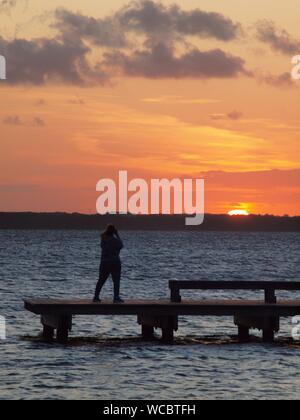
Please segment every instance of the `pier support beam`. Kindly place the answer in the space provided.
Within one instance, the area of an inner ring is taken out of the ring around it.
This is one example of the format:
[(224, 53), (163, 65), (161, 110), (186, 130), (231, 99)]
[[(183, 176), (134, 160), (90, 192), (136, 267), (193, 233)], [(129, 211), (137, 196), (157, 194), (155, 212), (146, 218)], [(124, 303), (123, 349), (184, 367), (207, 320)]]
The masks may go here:
[(250, 341), (250, 339), (249, 328), (244, 326), (239, 325), (238, 328), (238, 334), (239, 342), (242, 343), (246, 343)]
[(57, 329), (57, 342), (62, 344), (66, 344), (68, 341), (68, 336), (70, 328), (70, 317), (66, 316), (64, 316), (59, 318), (59, 321)]
[(274, 341), (275, 332), (278, 332), (280, 328), (280, 317), (257, 317), (241, 315), (234, 316), (235, 325), (237, 325), (239, 330), (239, 337), (240, 341), (245, 342), (246, 336), (248, 333), (248, 340), (249, 338), (249, 329), (254, 328), (252, 329), (257, 329), (263, 331), (263, 342), (269, 343)]
[(263, 331), (263, 342), (266, 343), (273, 343), (274, 341), (275, 334), (273, 330), (274, 329), (266, 329), (264, 330)]
[(154, 339), (154, 329), (159, 327), (162, 331), (162, 342), (169, 344), (172, 344), (174, 340), (174, 331), (178, 330), (178, 316), (169, 316), (163, 315), (155, 316), (144, 314), (139, 316), (138, 317), (138, 322), (142, 327), (142, 335), (143, 339), (150, 341)]
[(53, 339), (54, 335), (54, 330), (57, 330), (56, 335), (57, 342), (65, 345), (68, 341), (68, 335), (72, 328), (72, 316), (56, 315), (42, 315), (41, 320), (43, 327), (43, 337), (48, 340)]
[(47, 325), (43, 325), (43, 337), (45, 340), (52, 341), (54, 338), (54, 328), (52, 327)]
[(173, 344), (174, 340), (174, 332), (173, 323), (174, 322), (170, 321), (162, 328), (162, 342), (166, 344)]
[(144, 341), (153, 341), (154, 339), (154, 327), (152, 326), (142, 324), (142, 337)]

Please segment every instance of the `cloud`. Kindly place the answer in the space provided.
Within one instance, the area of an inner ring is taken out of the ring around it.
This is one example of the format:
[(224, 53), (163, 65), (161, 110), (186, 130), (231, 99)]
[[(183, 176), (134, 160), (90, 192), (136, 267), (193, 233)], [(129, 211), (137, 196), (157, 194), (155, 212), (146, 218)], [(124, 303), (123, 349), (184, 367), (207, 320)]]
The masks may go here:
[(61, 41), (54, 39), (48, 39), (44, 38), (32, 40), (18, 39), (7, 41), (0, 37), (0, 49), (2, 53), (6, 58), (7, 64), (7, 83), (15, 85), (18, 84), (25, 84), (42, 85), (48, 82), (62, 82), (66, 84), (79, 85), (83, 85), (92, 82), (105, 83), (107, 76), (99, 69), (93, 69), (85, 57), (91, 50), (82, 43), (69, 41), (65, 40)]
[(78, 39), (80, 40), (84, 39), (90, 41), (95, 45), (105, 47), (113, 47), (120, 48), (127, 45), (126, 28), (121, 28), (120, 24), (116, 16), (109, 17), (104, 19), (96, 19), (92, 17), (87, 17), (82, 14), (69, 11), (65, 9), (58, 9), (55, 13), (56, 22), (53, 26), (57, 28), (63, 36), (64, 38), (71, 39)]
[(172, 42), (186, 36), (195, 36), (201, 38), (213, 38), (223, 41), (230, 41), (238, 37), (241, 30), (240, 24), (236, 23), (219, 13), (208, 12), (197, 9), (189, 11), (185, 11), (176, 5), (166, 6), (161, 3), (150, 0), (131, 1), (128, 5), (120, 9), (106, 18), (100, 19), (84, 16), (83, 14), (72, 12), (62, 8), (57, 10), (55, 14), (56, 21), (54, 25), (65, 36), (88, 40), (94, 44), (100, 46), (121, 48), (129, 45), (128, 35), (132, 33), (145, 35), (148, 40), (161, 40), (161, 36), (164, 35), (164, 40)]
[(291, 88), (295, 86), (295, 84), (291, 77), (291, 73), (284, 73), (280, 75), (271, 75), (271, 74), (263, 76), (259, 79), (263, 82), (273, 87), (278, 88)]
[(35, 117), (32, 122), (32, 125), (35, 127), (40, 127), (40, 128), (45, 126), (46, 125), (44, 121), (44, 120), (39, 117)]
[(201, 174), (209, 183), (217, 185), (223, 185), (227, 188), (231, 188), (243, 186), (244, 188), (255, 189), (259, 186), (260, 188), (289, 187), (295, 187), (300, 188), (300, 168), (295, 169), (285, 170), (274, 169), (272, 170), (259, 171), (235, 172), (213, 171), (206, 172)]
[(27, 6), (28, 0), (0, 0), (0, 13), (3, 13), (10, 14), (12, 10), (20, 4), (24, 3), (26, 7)]
[(75, 105), (81, 105), (81, 106), (85, 105), (85, 101), (79, 97), (73, 99), (71, 99), (67, 101), (68, 104)]
[[(243, 59), (228, 53), (219, 48), (204, 52), (191, 44), (191, 36), (201, 38), (211, 38), (227, 42), (238, 38), (241, 29), (240, 25), (219, 13), (208, 12), (197, 9), (186, 11), (177, 5), (166, 6), (161, 3), (150, 0), (133, 1), (106, 17), (97, 19), (61, 8), (54, 11), (54, 23), (50, 24), (56, 28), (57, 34), (52, 38), (6, 40), (0, 36), (0, 51), (7, 59), (7, 84), (16, 85), (20, 84), (43, 85), (51, 83), (59, 83), (82, 86), (91, 85), (103, 85), (111, 82), (111, 78), (121, 74), (134, 77), (155, 78), (196, 78), (200, 79), (236, 77), (241, 74), (249, 76)], [(98, 57), (96, 65), (93, 57)]]
[(178, 36), (196, 36), (202, 38), (213, 38), (224, 41), (229, 41), (237, 38), (240, 32), (240, 25), (235, 23), (230, 19), (219, 13), (208, 12), (197, 9), (189, 11), (184, 11), (178, 5), (164, 6), (161, 2), (157, 2), (150, 0), (143, 0), (141, 1), (134, 1), (120, 11), (117, 16), (122, 25), (131, 30), (147, 34), (152, 37), (168, 32), (175, 38)]
[(183, 96), (167, 95), (169, 96), (164, 96), (152, 97), (144, 98), (143, 97), (142, 102), (146, 103), (155, 104), (162, 104), (186, 105), (190, 104), (191, 105), (199, 105), (212, 104), (221, 102), (221, 100), (214, 99), (198, 98), (194, 99), (182, 97)]
[(257, 36), (259, 40), (267, 44), (275, 51), (288, 55), (292, 55), (296, 54), (300, 52), (300, 41), (293, 38), (285, 29), (277, 28), (274, 22), (266, 20), (257, 23)]
[(224, 120), (228, 119), (229, 120), (236, 121), (240, 120), (243, 116), (243, 115), (241, 112), (237, 111), (233, 111), (226, 114), (211, 114), (210, 117), (211, 119), (216, 121), (220, 120)]
[(41, 98), (39, 99), (35, 102), (35, 106), (40, 107), (45, 106), (47, 103), (45, 99)]
[(7, 116), (7, 117), (3, 119), (3, 124), (8, 125), (15, 126), (19, 126), (23, 125), (23, 123), (20, 117), (16, 115), (10, 115), (12, 116)]
[(35, 185), (29, 185), (31, 184), (26, 185), (18, 184), (0, 184), (0, 192), (3, 193), (14, 193), (12, 194), (19, 193), (24, 193), (36, 191), (40, 190), (40, 187)]
[(237, 111), (234, 110), (234, 111), (228, 113), (227, 116), (230, 120), (238, 120), (242, 118), (243, 116), (243, 114), (241, 112)]
[(0, 13), (3, 12), (8, 12), (13, 8), (15, 7), (18, 2), (18, 0), (3, 0), (1, 1), (0, 2)]
[(3, 119), (3, 124), (17, 127), (20, 126), (26, 126), (26, 125), (34, 127), (43, 127), (46, 125), (44, 121), (44, 120), (39, 117), (34, 117), (31, 122), (27, 124), (27, 123), (22, 120), (20, 116), (16, 115), (10, 115)]
[(177, 79), (182, 78), (197, 78), (201, 79), (214, 78), (227, 78), (236, 77), (240, 74), (245, 74), (249, 75), (245, 69), (244, 62), (241, 58), (226, 53), (219, 49), (208, 51), (201, 51), (194, 48), (180, 56), (176, 56), (172, 48), (161, 43), (154, 46), (149, 50), (136, 50), (131, 55), (125, 54), (119, 51), (105, 53), (104, 65), (117, 69), (126, 76), (152, 78), (152, 79), (173, 78)]

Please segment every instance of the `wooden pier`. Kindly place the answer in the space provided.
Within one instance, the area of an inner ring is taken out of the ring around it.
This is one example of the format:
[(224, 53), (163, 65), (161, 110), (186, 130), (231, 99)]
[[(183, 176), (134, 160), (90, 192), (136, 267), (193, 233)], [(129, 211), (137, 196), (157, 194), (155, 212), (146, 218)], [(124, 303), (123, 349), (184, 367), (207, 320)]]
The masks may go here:
[[(237, 282), (171, 281), (169, 285), (171, 290), (171, 300), (128, 300), (123, 304), (115, 304), (110, 301), (104, 301), (100, 303), (93, 303), (88, 300), (69, 300), (31, 299), (25, 301), (25, 308), (29, 311), (41, 316), (44, 339), (53, 340), (55, 330), (57, 331), (56, 336), (58, 342), (65, 344), (68, 340), (68, 335), (72, 328), (72, 320), (73, 316), (87, 315), (91, 316), (112, 315), (118, 316), (127, 315), (136, 315), (138, 322), (141, 326), (143, 339), (151, 341), (154, 337), (154, 329), (159, 327), (162, 331), (162, 341), (166, 343), (172, 343), (174, 338), (174, 331), (178, 331), (178, 317), (183, 316), (202, 316), (233, 317), (234, 322), (237, 327), (240, 341), (245, 342), (249, 340), (249, 332), (251, 328), (263, 330), (263, 342), (273, 342), (274, 334), (280, 330), (280, 317), (291, 317), (300, 315), (300, 300), (277, 300), (275, 292), (279, 290), (300, 291), (300, 282)], [(181, 298), (180, 293), (182, 289), (219, 290), (263, 290), (265, 294), (265, 299), (261, 301), (257, 300), (186, 300)]]

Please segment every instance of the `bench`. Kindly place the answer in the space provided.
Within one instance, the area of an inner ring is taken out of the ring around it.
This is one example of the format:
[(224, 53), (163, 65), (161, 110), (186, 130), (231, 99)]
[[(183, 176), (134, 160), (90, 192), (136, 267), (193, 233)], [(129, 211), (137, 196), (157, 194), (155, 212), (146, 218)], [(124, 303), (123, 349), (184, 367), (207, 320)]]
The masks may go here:
[[(182, 302), (180, 291), (185, 290), (230, 290), (234, 291), (245, 290), (250, 291), (263, 290), (265, 296), (264, 303), (267, 305), (277, 305), (276, 291), (300, 291), (300, 282), (252, 281), (183, 281), (173, 280), (169, 282), (169, 286), (171, 293), (171, 302), (177, 304)], [(280, 327), (280, 320), (279, 316), (264, 316), (252, 314), (243, 315), (239, 314), (234, 317), (235, 326), (237, 324), (239, 331), (239, 337), (241, 342), (249, 341), (249, 330), (252, 328), (263, 330), (263, 337), (265, 342), (270, 342), (274, 340), (274, 333), (279, 331)]]
[(181, 299), (180, 290), (232, 290), (236, 291), (241, 290), (246, 290), (250, 291), (261, 290), (265, 292), (265, 304), (277, 304), (276, 291), (300, 291), (300, 282), (296, 282), (256, 281), (184, 281), (172, 280), (169, 282), (169, 286), (171, 293), (171, 302), (181, 303)]

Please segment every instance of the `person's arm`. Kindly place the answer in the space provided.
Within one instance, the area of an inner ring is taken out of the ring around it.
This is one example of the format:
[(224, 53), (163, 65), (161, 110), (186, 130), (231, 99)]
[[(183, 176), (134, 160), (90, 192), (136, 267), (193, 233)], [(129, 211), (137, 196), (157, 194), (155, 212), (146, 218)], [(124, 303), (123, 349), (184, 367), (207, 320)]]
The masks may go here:
[(115, 235), (118, 240), (119, 240), (121, 249), (124, 247), (123, 242), (120, 236), (118, 230), (117, 232), (117, 228), (115, 231)]
[(101, 237), (101, 248), (104, 249), (105, 248), (107, 243), (106, 238), (103, 234)]

